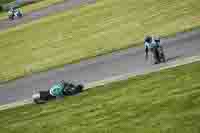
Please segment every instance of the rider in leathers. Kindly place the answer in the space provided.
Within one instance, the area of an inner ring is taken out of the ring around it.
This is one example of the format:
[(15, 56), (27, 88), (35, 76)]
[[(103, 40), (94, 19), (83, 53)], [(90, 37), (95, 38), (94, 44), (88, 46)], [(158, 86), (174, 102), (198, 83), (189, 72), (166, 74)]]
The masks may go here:
[(153, 39), (151, 36), (147, 36), (144, 41), (145, 49), (145, 56), (147, 60), (148, 58), (148, 56), (149, 50), (153, 56), (155, 62), (153, 63), (155, 64), (159, 63), (157, 59), (159, 58), (157, 58), (158, 54), (157, 56), (158, 52), (159, 49), (157, 48), (160, 48), (160, 39), (158, 38)]

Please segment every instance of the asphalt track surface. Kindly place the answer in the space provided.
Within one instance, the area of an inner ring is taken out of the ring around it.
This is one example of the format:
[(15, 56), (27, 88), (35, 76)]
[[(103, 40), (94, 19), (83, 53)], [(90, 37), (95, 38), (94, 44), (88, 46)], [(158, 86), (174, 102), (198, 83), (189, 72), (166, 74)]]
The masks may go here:
[(35, 20), (41, 19), (43, 17), (53, 15), (64, 11), (69, 10), (76, 7), (87, 4), (92, 4), (96, 2), (96, 0), (66, 0), (63, 2), (59, 2), (61, 3), (54, 4), (48, 7), (37, 10), (29, 13), (25, 14), (24, 15), (22, 18), (13, 20), (14, 21), (7, 20), (9, 19), (0, 20), (0, 31), (5, 30), (12, 27), (16, 27), (17, 25), (22, 24), (28, 23)]
[[(106, 79), (125, 74), (132, 73), (138, 74), (143, 73), (146, 71), (150, 71), (153, 69), (158, 69), (165, 64), (153, 65), (149, 62), (145, 61), (144, 56), (144, 47), (138, 47), (136, 48), (130, 48), (125, 50), (119, 51), (114, 52), (109, 54), (86, 60), (80, 62), (75, 64), (68, 64), (63, 67), (55, 69), (45, 72), (37, 73), (30, 76), (18, 79), (4, 84), (0, 84), (0, 105), (6, 104), (27, 99), (30, 99), (32, 95), (35, 88), (42, 90), (46, 90), (55, 82), (62, 80), (68, 80), (82, 83), (86, 84)], [(164, 38), (161, 40), (166, 54), (167, 62), (171, 62), (175, 60), (197, 55), (200, 53), (200, 29), (194, 31), (186, 33), (178, 33), (175, 37), (171, 38)]]

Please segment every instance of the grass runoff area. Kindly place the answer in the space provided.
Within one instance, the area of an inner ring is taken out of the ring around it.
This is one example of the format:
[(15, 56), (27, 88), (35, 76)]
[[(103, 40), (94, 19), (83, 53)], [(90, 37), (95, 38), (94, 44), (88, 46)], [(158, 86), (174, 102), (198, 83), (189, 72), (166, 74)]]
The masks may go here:
[[(64, 2), (64, 0), (41, 0), (37, 2), (29, 5), (24, 6), (19, 9), (21, 9), (23, 13), (27, 13), (30, 12), (43, 8), (47, 7), (53, 4), (59, 3), (60, 2)], [(8, 17), (8, 13), (6, 12), (0, 12), (0, 20), (5, 19)]]
[(78, 96), (71, 97), (67, 97), (63, 100), (52, 101), (44, 105), (26, 105), (23, 107), (19, 107), (12, 109), (0, 111), (0, 126), (1, 132), (6, 133), (67, 133), (65, 132), (74, 133), (134, 133), (200, 133), (200, 77), (199, 79), (200, 71), (200, 62), (189, 64), (171, 69), (164, 70), (160, 72), (156, 72), (146, 75), (130, 78), (129, 80), (117, 82), (94, 88), (84, 92)]
[(199, 16), (200, 4), (200, 0), (169, 0), (165, 1), (155, 0), (144, 0), (140, 1), (136, 0), (126, 0), (126, 2), (119, 0), (98, 0), (95, 4), (80, 7), (57, 15), (45, 18), (41, 20), (17, 27), (0, 33), (0, 59), (1, 63), (0, 68), (0, 81), (6, 81), (30, 74), (34, 72), (43, 71), (52, 68), (61, 66), (67, 63), (71, 63), (94, 56), (104, 54), (116, 50), (133, 46), (143, 41), (144, 36), (148, 34), (170, 35), (180, 31), (186, 30), (195, 27), (200, 26)]
[(1, 0), (0, 3), (0, 5), (9, 3), (15, 1), (13, 0)]

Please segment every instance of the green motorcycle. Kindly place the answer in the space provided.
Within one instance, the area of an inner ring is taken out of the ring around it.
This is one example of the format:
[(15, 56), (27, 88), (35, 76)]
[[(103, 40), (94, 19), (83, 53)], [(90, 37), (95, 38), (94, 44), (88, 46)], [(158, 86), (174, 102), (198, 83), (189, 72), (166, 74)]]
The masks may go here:
[(82, 92), (84, 87), (82, 84), (75, 84), (71, 82), (66, 82), (62, 80), (58, 83), (54, 84), (49, 90), (45, 91), (40, 91), (33, 94), (32, 98), (34, 102), (34, 103), (39, 104), (46, 103), (48, 101), (58, 98), (58, 97), (71, 96), (78, 94)]

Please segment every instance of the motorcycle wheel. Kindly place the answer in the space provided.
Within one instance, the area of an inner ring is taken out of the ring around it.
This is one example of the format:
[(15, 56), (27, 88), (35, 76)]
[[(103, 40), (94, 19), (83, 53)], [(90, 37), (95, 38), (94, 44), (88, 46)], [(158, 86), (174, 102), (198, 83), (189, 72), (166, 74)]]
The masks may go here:
[(160, 62), (160, 57), (159, 50), (156, 48), (154, 48), (152, 49), (153, 53), (154, 64), (159, 64)]
[(166, 62), (165, 56), (162, 52), (161, 56), (162, 62)]
[(14, 20), (14, 16), (11, 15), (7, 18), (9, 18), (9, 20)]

